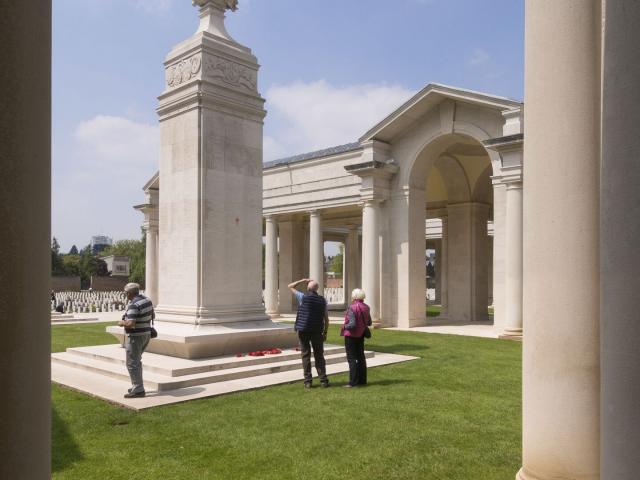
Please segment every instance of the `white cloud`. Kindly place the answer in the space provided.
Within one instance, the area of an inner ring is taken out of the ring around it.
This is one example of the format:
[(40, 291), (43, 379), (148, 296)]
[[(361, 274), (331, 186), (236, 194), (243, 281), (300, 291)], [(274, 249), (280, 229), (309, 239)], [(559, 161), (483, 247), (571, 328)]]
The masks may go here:
[(471, 66), (476, 66), (484, 64), (490, 59), (489, 53), (482, 49), (475, 49), (473, 52), (471, 57), (467, 63)]
[(82, 122), (78, 125), (74, 133), (74, 137), (77, 141), (78, 146), (85, 154), (87, 162), (95, 162), (94, 166), (98, 167), (106, 164), (110, 167), (124, 165), (128, 168), (142, 167), (157, 163), (159, 148), (159, 126), (136, 122), (127, 118), (114, 116), (99, 115), (89, 120)]
[(370, 84), (353, 85), (341, 87), (332, 85), (324, 80), (309, 83), (297, 82), (291, 84), (273, 86), (266, 92), (268, 115), (267, 120), (268, 136), (265, 137), (265, 161), (284, 156), (325, 148), (355, 141), (370, 128), (406, 101), (414, 92), (398, 85)]
[(91, 235), (103, 233), (118, 239), (127, 238), (139, 238), (142, 215), (131, 207), (144, 201), (142, 186), (158, 168), (159, 150), (159, 127), (117, 116), (99, 115), (81, 123), (75, 129), (71, 143), (63, 153), (54, 149), (53, 192), (53, 234), (57, 235), (64, 251), (74, 243), (80, 248), (88, 243)]

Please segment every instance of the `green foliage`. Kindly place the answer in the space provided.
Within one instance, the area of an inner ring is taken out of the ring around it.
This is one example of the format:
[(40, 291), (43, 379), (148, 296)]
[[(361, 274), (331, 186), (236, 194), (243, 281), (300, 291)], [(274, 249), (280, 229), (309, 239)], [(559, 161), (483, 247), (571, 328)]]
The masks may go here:
[[(137, 479), (173, 478), (178, 479), (351, 479), (422, 479), (426, 480), (467, 479), (500, 480), (513, 477), (521, 463), (521, 343), (479, 338), (374, 329), (373, 338), (367, 341), (367, 350), (414, 355), (418, 360), (369, 369), (369, 387), (344, 390), (347, 374), (330, 375), (333, 388), (304, 390), (300, 382), (133, 412), (56, 385), (52, 386), (53, 424), (53, 479), (132, 479), (132, 464)], [(57, 326), (52, 327), (53, 352), (70, 346), (113, 343), (113, 338), (104, 332), (104, 324)], [(329, 343), (340, 344), (337, 326), (330, 327)], [(132, 440), (145, 448), (131, 448)]]
[(69, 254), (62, 256), (63, 267), (64, 269), (64, 274), (68, 276), (82, 276), (82, 272), (80, 263), (81, 261), (81, 256), (77, 254)]
[(53, 237), (51, 245), (51, 271), (52, 275), (64, 275), (64, 267), (62, 257), (59, 252), (60, 246), (56, 238)]
[(131, 240), (120, 240), (109, 246), (101, 252), (101, 256), (117, 255), (128, 256), (130, 260), (130, 272), (129, 281), (139, 283), (145, 289), (145, 267), (146, 243), (144, 239), (138, 240)]
[(71, 248), (69, 252), (69, 255), (78, 255), (79, 253), (77, 246), (74, 244)]
[(335, 273), (337, 277), (342, 277), (343, 273), (344, 250), (344, 246), (340, 244), (339, 249), (339, 253), (334, 256), (332, 260), (330, 265), (329, 270)]

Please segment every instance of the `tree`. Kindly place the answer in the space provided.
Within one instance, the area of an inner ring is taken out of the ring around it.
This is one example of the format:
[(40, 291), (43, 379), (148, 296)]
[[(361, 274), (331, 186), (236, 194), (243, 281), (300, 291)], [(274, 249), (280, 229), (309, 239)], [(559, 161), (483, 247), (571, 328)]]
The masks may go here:
[(64, 275), (64, 267), (62, 257), (59, 252), (60, 246), (56, 238), (53, 237), (51, 245), (51, 271), (52, 275)]
[(77, 246), (74, 244), (71, 248), (68, 254), (71, 255), (78, 255), (79, 253)]
[(330, 266), (330, 271), (334, 272), (337, 277), (342, 277), (343, 273), (344, 246), (340, 244), (339, 249), (339, 253), (336, 254), (331, 261)]

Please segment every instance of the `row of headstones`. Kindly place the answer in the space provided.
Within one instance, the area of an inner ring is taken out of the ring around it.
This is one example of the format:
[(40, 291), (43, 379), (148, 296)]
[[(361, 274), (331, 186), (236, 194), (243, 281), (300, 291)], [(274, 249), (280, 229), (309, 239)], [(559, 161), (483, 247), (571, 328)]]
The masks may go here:
[(51, 298), (51, 311), (55, 311), (57, 306), (62, 304), (63, 313), (78, 313), (101, 312), (122, 311), (128, 303), (125, 292), (115, 291), (104, 292), (82, 291), (78, 292), (74, 291), (54, 292), (55, 300)]

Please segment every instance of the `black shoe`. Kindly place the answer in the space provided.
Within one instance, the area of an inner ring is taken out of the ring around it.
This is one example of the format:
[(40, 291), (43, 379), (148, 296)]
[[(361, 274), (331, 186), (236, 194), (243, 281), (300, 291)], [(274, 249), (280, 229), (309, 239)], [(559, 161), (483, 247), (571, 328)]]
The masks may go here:
[(143, 392), (136, 392), (134, 393), (130, 392), (124, 395), (124, 398), (138, 398), (145, 397), (145, 391), (141, 391)]
[(352, 388), (356, 386), (346, 383), (348, 384), (343, 385), (344, 388)]
[(330, 386), (331, 385), (327, 382), (321, 384), (322, 388), (329, 388)]
[(312, 388), (312, 384), (310, 383), (304, 383), (304, 388), (306, 389), (310, 389)]

